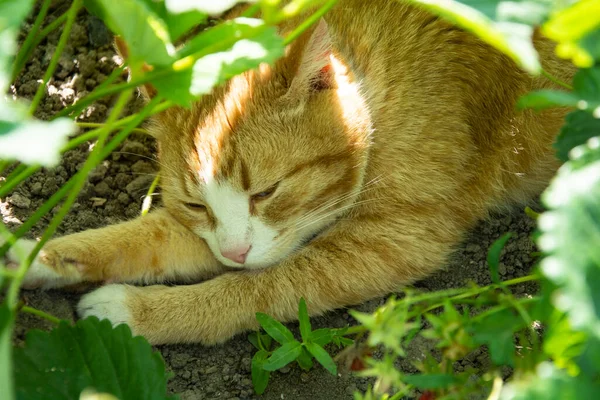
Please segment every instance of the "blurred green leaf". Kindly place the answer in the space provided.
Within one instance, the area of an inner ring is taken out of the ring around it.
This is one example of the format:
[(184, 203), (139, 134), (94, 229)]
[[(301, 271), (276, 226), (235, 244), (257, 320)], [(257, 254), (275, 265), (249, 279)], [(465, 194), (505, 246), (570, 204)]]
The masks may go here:
[(264, 350), (259, 350), (252, 359), (251, 368), (251, 376), (254, 389), (256, 393), (260, 395), (263, 394), (268, 384), (270, 376), (270, 372), (262, 368), (268, 356), (268, 352)]
[(170, 13), (181, 13), (193, 11), (197, 11), (211, 15), (218, 15), (228, 10), (238, 3), (245, 2), (254, 2), (257, 0), (221, 0), (217, 1), (213, 0), (166, 0), (166, 6)]
[(60, 151), (67, 142), (68, 136), (74, 134), (78, 128), (72, 120), (65, 118), (60, 118), (49, 122), (32, 119), (28, 116), (26, 107), (21, 103), (10, 100), (5, 97), (0, 97), (0, 159), (11, 160), (17, 160), (29, 164), (40, 164), (46, 166), (55, 166), (60, 160)]
[(487, 258), (488, 266), (490, 269), (491, 278), (493, 283), (498, 284), (500, 283), (499, 268), (500, 260), (500, 256), (502, 251), (508, 240), (512, 237), (512, 233), (506, 233), (494, 242), (488, 251)]
[(110, 29), (116, 34), (122, 36), (128, 46), (130, 61), (139, 63), (144, 62), (154, 66), (167, 66), (173, 64), (175, 51), (170, 38), (166, 23), (149, 8), (146, 0), (118, 0), (118, 7), (113, 0), (84, 0), (84, 4), (88, 10), (103, 20)]
[(557, 54), (563, 58), (572, 59), (575, 65), (582, 67), (591, 67), (594, 63), (594, 59), (600, 59), (600, 46), (597, 42), (600, 37), (600, 2), (596, 0), (581, 0), (572, 4), (572, 6), (559, 11), (553, 14), (551, 18), (543, 25), (542, 30), (543, 34), (558, 43), (557, 50)]
[(305, 298), (301, 298), (299, 304), (299, 326), (302, 338), (305, 343), (311, 338), (311, 326), (306, 303), (304, 299)]
[[(283, 40), (277, 33), (275, 27), (267, 27), (259, 20), (253, 20), (246, 18), (238, 18), (235, 22), (236, 26), (244, 26), (252, 28), (242, 32), (249, 36), (239, 39), (240, 35), (231, 36), (231, 30), (209, 30), (190, 42), (190, 46), (195, 43), (199, 46), (206, 39), (205, 35), (211, 40), (206, 43), (210, 52), (194, 62), (193, 59), (185, 59), (177, 64), (173, 71), (168, 67), (169, 71), (165, 76), (154, 79), (152, 83), (162, 96), (183, 106), (187, 106), (199, 96), (210, 92), (214, 86), (221, 84), (234, 76), (251, 69), (256, 68), (263, 63), (273, 63), (284, 54)], [(193, 47), (186, 47), (178, 54), (182, 57), (196, 53)], [(197, 51), (201, 54), (207, 53), (207, 47)], [(157, 68), (156, 73), (163, 71)]]
[(542, 110), (548, 108), (559, 106), (572, 107), (576, 107), (579, 99), (575, 94), (571, 92), (552, 90), (545, 89), (543, 90), (533, 91), (521, 97), (518, 101), (517, 106), (519, 109), (530, 108), (537, 110)]
[[(176, 8), (172, 7), (172, 2), (161, 0), (142, 0), (144, 4), (162, 20), (165, 24), (169, 33), (170, 40), (175, 41), (193, 28), (207, 21), (207, 13), (193, 9), (180, 11)], [(176, 3), (181, 3), (181, 0), (176, 0)], [(167, 7), (169, 3), (171, 3), (171, 8)]]
[(539, 73), (540, 65), (537, 53), (532, 43), (533, 26), (542, 22), (550, 10), (550, 2), (543, 0), (507, 1), (491, 0), (409, 0), (409, 2), (419, 5), (457, 25), (464, 29), (473, 33), (486, 42), (508, 55), (525, 70), (534, 73)]
[(571, 400), (596, 399), (597, 395), (600, 391), (600, 386), (580, 377), (570, 377), (565, 371), (557, 369), (554, 365), (549, 362), (544, 362), (537, 366), (536, 374), (521, 375), (518, 380), (514, 380), (504, 386), (500, 398), (502, 400)]
[(264, 330), (275, 340), (279, 343), (283, 345), (289, 342), (295, 342), (294, 336), (291, 331), (278, 321), (266, 314), (262, 313), (256, 313), (256, 317), (258, 321)]
[(17, 33), (23, 21), (30, 14), (34, 1), (32, 0), (0, 0), (0, 92), (4, 94), (7, 90), (10, 83), (10, 78), (12, 70), (12, 60), (17, 50), (16, 39)]
[(509, 309), (506, 309), (501, 311), (492, 313), (478, 320), (471, 328), (473, 339), (480, 344), (484, 344), (488, 346), (491, 358), (495, 365), (503, 365), (514, 366), (515, 353), (514, 334), (525, 326), (524, 322), (520, 316)]
[(459, 381), (456, 376), (445, 374), (437, 374), (427, 373), (429, 374), (407, 375), (403, 375), (402, 380), (403, 382), (414, 386), (420, 389), (443, 389), (455, 384)]
[(332, 375), (337, 376), (337, 366), (329, 354), (322, 347), (315, 343), (310, 342), (305, 344), (306, 348), (325, 369), (329, 371)]
[(585, 111), (577, 110), (570, 113), (566, 116), (565, 123), (561, 128), (560, 132), (553, 146), (556, 150), (558, 158), (562, 161), (568, 161), (570, 150), (587, 142), (590, 138), (600, 136), (600, 119), (595, 118), (593, 115)]
[(557, 367), (567, 370), (573, 376), (579, 374), (579, 369), (576, 364), (575, 359), (582, 353), (584, 345), (587, 339), (587, 334), (584, 332), (573, 331), (565, 314), (555, 310), (550, 320), (546, 325), (546, 329), (544, 333), (543, 349), (545, 353), (551, 357)]
[(263, 369), (270, 371), (274, 371), (284, 367), (285, 366), (295, 360), (299, 357), (302, 351), (302, 346), (300, 342), (293, 340), (295, 341), (288, 342), (284, 344), (273, 352), (273, 354), (267, 359), (263, 365)]
[(49, 332), (34, 330), (28, 332), (24, 348), (15, 348), (14, 356), (15, 382), (17, 394), (19, 399), (78, 399), (83, 390), (91, 387), (102, 393), (109, 393), (121, 399), (133, 400), (140, 399), (170, 399), (175, 397), (167, 395), (167, 376), (161, 354), (155, 351), (145, 339), (139, 336), (133, 338), (129, 327), (123, 324), (113, 328), (108, 320), (99, 321), (96, 317), (79, 320), (74, 326), (62, 321), (58, 327)]
[(571, 151), (571, 160), (563, 165), (547, 190), (543, 194), (542, 199), (548, 210), (539, 217), (538, 224), (540, 235), (537, 241), (539, 247), (547, 255), (540, 263), (542, 273), (557, 286), (552, 296), (553, 303), (558, 309), (566, 312), (573, 329), (585, 331), (600, 339), (600, 254), (597, 249), (600, 238), (600, 139), (594, 138), (585, 145), (579, 146)]

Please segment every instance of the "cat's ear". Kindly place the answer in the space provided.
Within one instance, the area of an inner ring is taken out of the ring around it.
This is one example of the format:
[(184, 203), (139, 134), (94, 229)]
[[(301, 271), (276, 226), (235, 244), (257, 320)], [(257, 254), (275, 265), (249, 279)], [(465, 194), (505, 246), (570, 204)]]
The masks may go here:
[[(123, 60), (127, 59), (129, 55), (129, 51), (126, 43), (120, 36), (115, 36), (115, 47), (118, 54)], [(157, 91), (151, 84), (147, 83), (139, 87), (140, 92), (147, 101), (157, 94)], [(143, 67), (144, 73), (152, 70), (151, 66), (145, 63)]]
[(285, 96), (288, 100), (303, 101), (312, 93), (331, 88), (333, 81), (333, 72), (331, 66), (331, 60), (332, 44), (327, 25), (325, 21), (321, 18), (304, 47), (299, 64), (288, 91)]

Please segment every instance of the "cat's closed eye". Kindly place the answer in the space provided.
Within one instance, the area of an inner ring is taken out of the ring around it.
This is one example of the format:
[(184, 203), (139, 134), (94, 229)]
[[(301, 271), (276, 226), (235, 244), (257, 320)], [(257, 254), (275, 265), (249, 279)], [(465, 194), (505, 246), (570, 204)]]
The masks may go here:
[(277, 183), (266, 190), (255, 194), (251, 196), (252, 200), (263, 200), (268, 198), (274, 193), (277, 188), (279, 184), (279, 182)]
[(202, 204), (198, 203), (196, 203), (189, 202), (183, 204), (189, 209), (195, 211), (204, 211), (206, 210), (206, 206)]

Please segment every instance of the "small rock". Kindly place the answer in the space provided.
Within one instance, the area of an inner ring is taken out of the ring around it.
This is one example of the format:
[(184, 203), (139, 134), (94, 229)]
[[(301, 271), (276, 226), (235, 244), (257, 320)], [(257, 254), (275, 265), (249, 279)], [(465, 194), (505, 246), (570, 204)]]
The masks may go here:
[(135, 160), (139, 158), (139, 156), (149, 156), (149, 152), (147, 148), (142, 143), (134, 141), (128, 141), (121, 148), (120, 152), (125, 159)]
[(31, 204), (31, 200), (23, 195), (19, 193), (15, 193), (7, 199), (9, 203), (10, 204), (14, 206), (20, 208), (27, 209), (29, 208)]
[(280, 369), (279, 370), (280, 373), (286, 374), (290, 372), (291, 368), (288, 366), (286, 366)]
[(93, 197), (89, 199), (92, 200), (92, 207), (100, 207), (104, 205), (107, 201), (107, 199), (105, 198)]
[(101, 164), (96, 167), (89, 175), (89, 181), (93, 183), (97, 183), (104, 179), (105, 176), (108, 170), (107, 166), (103, 164)]
[(126, 205), (130, 203), (130, 196), (126, 193), (122, 192), (118, 195), (117, 199), (121, 204)]
[(308, 382), (309, 381), (309, 377), (308, 374), (304, 373), (303, 372), (300, 376), (300, 380), (304, 383)]
[(151, 176), (144, 175), (136, 178), (127, 185), (125, 189), (130, 196), (134, 198), (139, 197), (147, 191), (151, 184), (154, 178)]
[(42, 185), (39, 181), (32, 184), (30, 189), (32, 194), (34, 195), (38, 195), (41, 193), (42, 187)]
[(505, 264), (503, 263), (499, 263), (498, 267), (498, 271), (500, 275), (506, 275), (507, 269)]
[(212, 374), (216, 372), (217, 372), (217, 366), (212, 366), (210, 367), (205, 370), (205, 374)]
[(110, 193), (110, 188), (106, 182), (102, 181), (103, 182), (98, 183), (94, 188), (95, 193), (100, 197), (107, 197)]

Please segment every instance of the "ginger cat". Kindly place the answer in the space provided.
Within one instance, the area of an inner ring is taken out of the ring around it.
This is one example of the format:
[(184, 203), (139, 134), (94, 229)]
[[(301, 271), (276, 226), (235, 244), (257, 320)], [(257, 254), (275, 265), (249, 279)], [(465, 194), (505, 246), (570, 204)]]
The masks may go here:
[[(190, 109), (172, 108), (155, 117), (149, 127), (159, 141), (164, 208), (132, 221), (51, 240), (25, 278), (28, 287), (56, 288), (84, 281), (110, 283), (82, 297), (77, 309), (80, 315), (107, 318), (115, 324), (125, 323), (153, 343), (191, 342), (218, 343), (242, 331), (256, 328), (255, 311), (267, 312), (282, 321), (295, 320), (300, 297), (306, 298), (311, 315), (354, 304), (394, 291), (439, 269), (465, 232), (492, 210), (526, 200), (540, 192), (559, 165), (550, 146), (563, 120), (565, 110), (516, 112), (515, 103), (519, 96), (533, 89), (551, 86), (546, 78), (532, 78), (503, 55), (471, 35), (422, 10), (391, 0), (341, 0), (319, 23), (290, 46), (285, 57), (271, 67), (265, 66), (236, 77), (203, 98)], [(547, 71), (567, 81), (574, 71), (553, 56), (553, 44), (536, 36), (535, 42)], [(190, 285), (162, 286), (162, 282), (182, 282)]]

